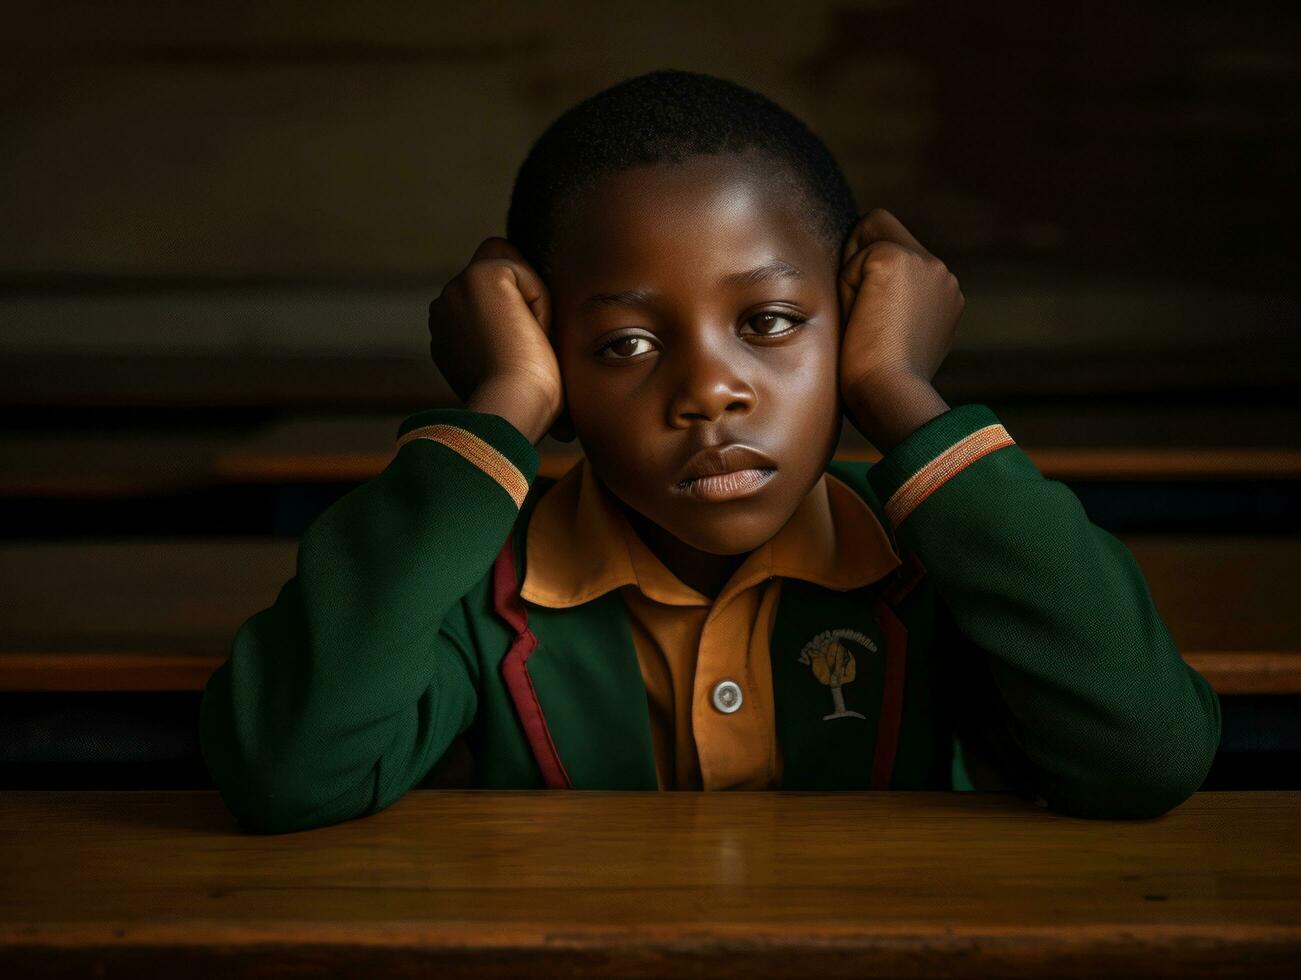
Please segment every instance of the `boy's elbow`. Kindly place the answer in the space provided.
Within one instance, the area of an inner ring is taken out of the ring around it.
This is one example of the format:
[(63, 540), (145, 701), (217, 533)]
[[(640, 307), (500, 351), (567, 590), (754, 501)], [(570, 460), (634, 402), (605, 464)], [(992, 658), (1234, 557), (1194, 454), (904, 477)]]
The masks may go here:
[(221, 756), (210, 747), (210, 743), (204, 743), (203, 752), (210, 776), (226, 809), (235, 819), (239, 828), (253, 833), (272, 834), (296, 831), (313, 826), (308, 819), (306, 803), (284, 792), (283, 782), (251, 768), (234, 765), (228, 757)]
[(268, 799), (259, 799), (247, 793), (233, 793), (226, 789), (218, 788), (221, 798), (228, 812), (234, 817), (239, 830), (256, 834), (279, 834), (305, 829), (301, 826), (298, 812), (292, 808), (285, 808)]
[(1186, 802), (1204, 783), (1213, 765), (1221, 737), (1221, 716), (1218, 698), (1205, 680), (1197, 674), (1194, 684), (1198, 694), (1198, 709), (1185, 714), (1184, 724), (1172, 724), (1169, 718), (1159, 718), (1145, 739), (1136, 737), (1136, 743), (1148, 747), (1144, 752), (1127, 752), (1124, 758), (1095, 769), (1095, 778), (1087, 781), (1087, 785), (1065, 788), (1055, 796), (1047, 795), (1048, 807), (1064, 814), (1094, 819), (1151, 819), (1165, 814)]
[(1154, 749), (1148, 764), (1148, 816), (1159, 816), (1187, 801), (1204, 783), (1212, 768), (1219, 749), (1222, 732), (1221, 708), (1218, 697), (1208, 681), (1189, 666), (1188, 671), (1195, 697), (1182, 715), (1183, 724), (1172, 723), (1170, 719), (1158, 719), (1158, 733), (1154, 733)]
[(210, 684), (200, 706), (199, 733), (200, 751), (211, 780), (225, 806), (241, 829), (264, 834), (286, 833), (328, 825), (365, 814), (373, 801), (376, 774), (374, 770), (339, 794), (323, 799), (316, 772), (301, 764), (301, 753), (278, 761), (267, 752), (253, 750), (251, 739), (241, 738), (236, 715)]
[(282, 834), (324, 827), (365, 815), (373, 798), (374, 780), (373, 774), (357, 786), (353, 787), (337, 798), (325, 801), (287, 789), (287, 783), (255, 778), (221, 780), (217, 782), (220, 797), (240, 829), (259, 834)]
[(298, 832), (328, 826), (350, 818), (322, 818), (313, 816), (311, 811), (298, 807), (269, 803), (265, 805), (236, 809), (227, 804), (240, 830), (255, 834), (272, 835)]
[(324, 796), (319, 787), (288, 766), (241, 764), (237, 758), (214, 751), (206, 744), (203, 751), (210, 774), (222, 801), (241, 829), (263, 834), (288, 833), (332, 825), (370, 813), (374, 802), (377, 773), (374, 769), (336, 795)]
[(1047, 807), (1064, 815), (1088, 819), (1111, 820), (1137, 820), (1152, 819), (1163, 815), (1183, 804), (1198, 790), (1205, 777), (1205, 769), (1188, 778), (1175, 778), (1154, 774), (1150, 778), (1127, 782), (1113, 780), (1089, 793), (1069, 792), (1047, 797)]

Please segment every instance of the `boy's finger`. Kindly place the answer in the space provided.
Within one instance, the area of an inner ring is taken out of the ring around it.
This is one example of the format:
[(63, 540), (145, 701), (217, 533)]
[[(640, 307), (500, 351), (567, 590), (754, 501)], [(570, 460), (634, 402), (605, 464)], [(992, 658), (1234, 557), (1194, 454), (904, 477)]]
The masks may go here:
[(842, 250), (842, 261), (846, 262), (860, 249), (876, 241), (891, 241), (914, 250), (927, 257), (931, 257), (931, 253), (914, 237), (894, 215), (884, 208), (877, 208), (862, 218), (851, 232)]
[(859, 219), (849, 233), (841, 249), (841, 263), (842, 267), (848, 263), (851, 257), (861, 249), (862, 245), (861, 238), (863, 226), (866, 220), (866, 216)]
[(860, 221), (850, 230), (847, 236), (841, 247), (840, 254), (840, 264), (842, 268), (847, 263), (849, 259), (857, 250), (857, 237)]
[(880, 239), (866, 244), (843, 265), (837, 278), (842, 310), (847, 321), (851, 311), (850, 306), (855, 302), (867, 275), (867, 263), (873, 253), (905, 248), (891, 239)]
[(930, 257), (931, 253), (917, 240), (893, 214), (884, 209), (877, 209), (873, 214), (869, 223), (874, 233), (875, 240), (890, 240), (919, 252), (925, 256)]
[(852, 256), (842, 267), (837, 280), (843, 318), (848, 321), (852, 306), (862, 283), (866, 260), (870, 252), (870, 248), (862, 248)]
[(542, 279), (526, 262), (521, 260), (508, 262), (515, 275), (522, 296), (544, 331), (550, 333), (550, 302), (549, 293)]
[(470, 262), (495, 259), (503, 261), (514, 273), (520, 292), (535, 318), (545, 331), (549, 332), (550, 318), (549, 293), (543, 281), (525, 260), (521, 251), (507, 239), (499, 236), (493, 236), (481, 241)]
[(471, 259), (471, 263), (483, 259), (498, 258), (516, 260), (522, 259), (522, 255), (518, 250), (509, 240), (499, 236), (493, 236), (485, 239), (476, 249)]

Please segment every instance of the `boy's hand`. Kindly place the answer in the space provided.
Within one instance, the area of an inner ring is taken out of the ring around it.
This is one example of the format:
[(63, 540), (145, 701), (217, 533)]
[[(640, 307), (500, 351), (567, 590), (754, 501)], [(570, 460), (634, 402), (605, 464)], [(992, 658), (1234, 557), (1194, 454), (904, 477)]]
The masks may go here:
[[(471, 409), (502, 415), (536, 444), (560, 418), (565, 405), (559, 366), (550, 341), (550, 297), (545, 285), (514, 245), (502, 237), (489, 237), (480, 244), (467, 267), (449, 282), (429, 307), (430, 355), (458, 397)], [(557, 438), (573, 438), (562, 421)]]
[(956, 326), (965, 302), (957, 280), (941, 261), (926, 250), (890, 212), (879, 208), (860, 218), (843, 246), (839, 285), (841, 308), (846, 323), (840, 351), (839, 379), (842, 397), (853, 423), (884, 453), (926, 421), (949, 409), (930, 383), (950, 349)]

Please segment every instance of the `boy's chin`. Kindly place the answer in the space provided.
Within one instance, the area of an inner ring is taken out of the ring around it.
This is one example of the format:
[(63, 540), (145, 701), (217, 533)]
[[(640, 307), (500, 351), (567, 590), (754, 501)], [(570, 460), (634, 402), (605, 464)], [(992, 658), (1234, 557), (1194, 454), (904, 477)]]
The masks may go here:
[(730, 519), (713, 514), (702, 524), (708, 525), (703, 527), (695, 522), (687, 523), (680, 522), (667, 530), (684, 543), (699, 551), (720, 556), (748, 554), (771, 540), (780, 529), (781, 525), (765, 520), (756, 513)]

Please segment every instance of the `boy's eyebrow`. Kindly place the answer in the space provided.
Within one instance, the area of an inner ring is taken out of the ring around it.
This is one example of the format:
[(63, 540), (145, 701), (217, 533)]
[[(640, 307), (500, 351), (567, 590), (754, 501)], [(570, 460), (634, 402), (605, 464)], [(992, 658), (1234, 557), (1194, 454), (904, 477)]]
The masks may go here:
[(780, 260), (774, 260), (763, 265), (744, 271), (730, 274), (723, 277), (719, 280), (718, 285), (745, 286), (764, 281), (783, 279), (802, 279), (806, 277), (801, 270)]
[[(802, 279), (806, 276), (800, 269), (780, 260), (775, 260), (751, 269), (728, 274), (718, 279), (718, 285), (737, 287), (752, 285), (760, 282), (781, 279)], [(614, 293), (597, 293), (582, 301), (578, 307), (578, 313), (586, 313), (610, 306), (632, 306), (643, 305), (657, 293), (648, 287)]]

